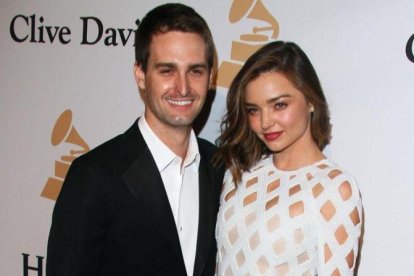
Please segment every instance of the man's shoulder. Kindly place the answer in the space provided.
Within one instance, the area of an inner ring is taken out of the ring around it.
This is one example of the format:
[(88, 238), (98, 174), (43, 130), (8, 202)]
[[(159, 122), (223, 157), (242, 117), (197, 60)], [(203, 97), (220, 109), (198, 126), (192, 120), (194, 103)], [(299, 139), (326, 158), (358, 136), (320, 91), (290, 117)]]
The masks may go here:
[(216, 153), (218, 148), (212, 143), (205, 139), (201, 138), (198, 137), (198, 143), (201, 156), (206, 160), (209, 167), (215, 172), (216, 176), (217, 176), (222, 179), (224, 174), (224, 165), (222, 164), (217, 164), (213, 161), (215, 157), (215, 153)]
[(212, 156), (217, 151), (217, 147), (214, 144), (203, 138), (197, 137), (197, 140), (199, 148), (201, 154), (204, 154), (208, 156)]
[(77, 158), (77, 162), (85, 162), (97, 166), (112, 166), (116, 163), (122, 162), (122, 160), (126, 160), (133, 159), (138, 143), (136, 134), (138, 127), (133, 126), (123, 133), (116, 136), (104, 142), (88, 152), (81, 156)]
[(110, 155), (116, 153), (114, 152), (118, 152), (121, 147), (123, 138), (123, 134), (120, 134), (104, 142), (93, 149), (86, 154), (85, 155), (85, 156), (89, 156), (91, 158), (100, 156), (105, 155)]
[(74, 163), (87, 164), (93, 167), (100, 167), (104, 166), (109, 165), (119, 158), (116, 156), (118, 156), (121, 148), (122, 134), (120, 134), (101, 144), (76, 159), (75, 159)]

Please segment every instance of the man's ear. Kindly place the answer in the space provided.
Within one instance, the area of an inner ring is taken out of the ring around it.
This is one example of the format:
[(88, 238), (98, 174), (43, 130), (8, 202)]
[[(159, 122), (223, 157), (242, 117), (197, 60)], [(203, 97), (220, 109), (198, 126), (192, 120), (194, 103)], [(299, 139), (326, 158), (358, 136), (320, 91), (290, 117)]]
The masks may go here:
[(142, 68), (142, 65), (138, 65), (136, 62), (134, 65), (134, 74), (135, 80), (140, 90), (145, 90), (145, 73)]

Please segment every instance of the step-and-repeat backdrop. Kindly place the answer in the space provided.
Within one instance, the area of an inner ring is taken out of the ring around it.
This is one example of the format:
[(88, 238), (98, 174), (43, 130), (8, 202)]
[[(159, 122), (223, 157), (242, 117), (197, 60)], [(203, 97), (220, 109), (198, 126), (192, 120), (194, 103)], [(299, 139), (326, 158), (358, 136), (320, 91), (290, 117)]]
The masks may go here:
[[(324, 153), (356, 176), (361, 190), (365, 211), (365, 232), (358, 275), (414, 275), (413, 249), (414, 245), (414, 161), (414, 107), (414, 2), (410, 0), (388, 1), (359, 1), (222, 0), (198, 1), (181, 1), (192, 6), (209, 22), (217, 46), (218, 54), (217, 91), (211, 93), (200, 135), (213, 142), (217, 138), (229, 82), (249, 55), (258, 48), (273, 40), (290, 40), (300, 45), (309, 56), (319, 75), (331, 108), (333, 128), (333, 140)], [(142, 0), (116, 1), (45, 1), (0, 0), (0, 261), (0, 275), (45, 275), (46, 248), (53, 207), (68, 168), (75, 158), (125, 130), (144, 110), (132, 73), (134, 58), (134, 31), (147, 10), (167, 1)]]

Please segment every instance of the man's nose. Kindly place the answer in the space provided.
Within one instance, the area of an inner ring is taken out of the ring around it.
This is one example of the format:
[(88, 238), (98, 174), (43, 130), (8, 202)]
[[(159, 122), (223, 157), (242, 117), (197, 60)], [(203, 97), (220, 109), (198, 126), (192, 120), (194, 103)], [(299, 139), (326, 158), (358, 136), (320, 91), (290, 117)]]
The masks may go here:
[(178, 73), (175, 80), (175, 86), (176, 92), (178, 92), (182, 97), (187, 96), (187, 95), (190, 91), (190, 87), (188, 78), (187, 74), (183, 73)]

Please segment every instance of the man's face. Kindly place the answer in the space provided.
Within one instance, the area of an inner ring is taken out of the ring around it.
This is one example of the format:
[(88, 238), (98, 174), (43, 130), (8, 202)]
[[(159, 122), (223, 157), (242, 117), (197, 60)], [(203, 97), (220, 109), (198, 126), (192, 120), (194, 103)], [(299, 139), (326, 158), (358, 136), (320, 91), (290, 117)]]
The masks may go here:
[(140, 65), (135, 66), (135, 75), (137, 83), (142, 92), (145, 103), (145, 117), (149, 125), (155, 132), (160, 131), (166, 131), (181, 128), (191, 128), (193, 121), (199, 113), (205, 101), (211, 76), (207, 63), (206, 48), (204, 41), (200, 35), (193, 33), (187, 33), (176, 31), (172, 31), (153, 36), (150, 46), (150, 55), (145, 73)]

